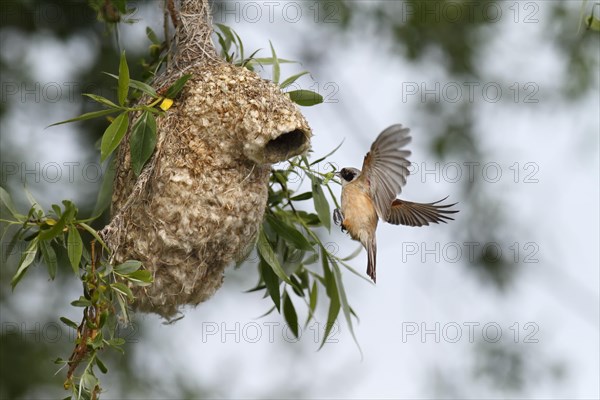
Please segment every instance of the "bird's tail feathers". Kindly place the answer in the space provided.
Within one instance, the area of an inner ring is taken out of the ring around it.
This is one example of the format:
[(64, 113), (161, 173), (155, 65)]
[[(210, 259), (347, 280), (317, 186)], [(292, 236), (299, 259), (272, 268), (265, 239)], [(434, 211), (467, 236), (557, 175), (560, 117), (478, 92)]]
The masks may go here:
[(376, 241), (374, 236), (373, 238), (367, 245), (368, 260), (367, 273), (374, 283), (376, 283)]

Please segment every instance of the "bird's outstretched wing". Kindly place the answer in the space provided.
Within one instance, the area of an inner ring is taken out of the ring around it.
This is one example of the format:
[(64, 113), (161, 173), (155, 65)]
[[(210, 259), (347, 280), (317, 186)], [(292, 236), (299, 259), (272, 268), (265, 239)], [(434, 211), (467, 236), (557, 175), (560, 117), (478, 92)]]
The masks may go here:
[(447, 214), (453, 214), (458, 212), (458, 210), (447, 210), (456, 204), (439, 205), (437, 204), (443, 201), (448, 197), (432, 203), (416, 203), (397, 199), (393, 201), (390, 213), (386, 221), (392, 224), (398, 225), (400, 224), (410, 226), (427, 226), (431, 223), (437, 223), (441, 222), (446, 223), (446, 220), (454, 220)]
[(401, 191), (401, 187), (406, 184), (406, 177), (410, 174), (407, 168), (410, 164), (407, 158), (411, 153), (407, 150), (399, 150), (411, 141), (408, 129), (399, 124), (395, 124), (382, 131), (372, 145), (370, 150), (364, 158), (360, 179), (364, 179), (369, 187), (370, 195), (374, 202), (379, 218), (387, 220), (393, 201)]

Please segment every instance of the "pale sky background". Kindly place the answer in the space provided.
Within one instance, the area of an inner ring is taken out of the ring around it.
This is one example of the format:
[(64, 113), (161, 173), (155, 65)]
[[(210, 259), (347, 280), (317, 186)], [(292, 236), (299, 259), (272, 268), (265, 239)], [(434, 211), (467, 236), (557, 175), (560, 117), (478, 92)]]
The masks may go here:
[[(556, 94), (567, 65), (545, 33), (551, 8), (539, 1), (538, 23), (515, 23), (505, 3), (501, 29), (478, 57), (479, 68), (496, 79), (481, 82), (473, 100), (476, 138), (484, 152), (483, 162), (500, 164), (502, 176), (497, 183), (482, 181), (478, 189), (502, 203), (514, 230), (507, 242), (517, 242), (521, 262), (528, 253), (540, 262), (523, 264), (506, 296), (486, 287), (462, 260), (450, 262), (454, 252), (437, 262), (422, 250), (456, 243), (466, 258), (465, 233), (456, 230), (468, 225), (465, 211), (456, 215), (456, 223), (419, 228), (380, 225), (378, 232), (378, 282), (375, 287), (346, 272), (344, 280), (349, 299), (361, 320), (354, 328), (363, 353), (362, 359), (343, 320), (335, 342), (318, 351), (314, 329), (304, 331), (299, 344), (286, 342), (283, 318), (275, 313), (257, 320), (270, 306), (270, 300), (242, 292), (256, 283), (240, 270), (229, 269), (222, 291), (196, 309), (186, 309), (185, 318), (172, 325), (163, 325), (158, 317), (138, 314), (137, 319), (148, 335), (130, 348), (141, 371), (166, 378), (180, 375), (225, 398), (289, 397), (325, 398), (435, 398), (441, 395), (465, 398), (599, 398), (599, 154), (598, 150), (600, 97), (597, 88), (577, 102), (559, 101)], [(248, 49), (267, 48), (271, 39), (280, 57), (302, 61), (304, 42), (323, 43), (322, 59), (317, 69), (309, 65), (284, 67), (282, 77), (308, 68), (319, 87), (332, 82), (339, 89), (334, 97), (338, 102), (302, 109), (315, 133), (312, 144), (316, 157), (327, 153), (345, 139), (344, 145), (330, 160), (340, 166), (360, 166), (370, 143), (386, 126), (399, 122), (412, 128), (411, 161), (430, 169), (457, 161), (463, 176), (457, 183), (418, 173), (410, 177), (401, 198), (428, 203), (450, 194), (449, 201), (464, 201), (462, 188), (468, 172), (463, 160), (437, 161), (429, 151), (421, 99), (415, 95), (402, 102), (403, 82), (428, 85), (458, 83), (466, 96), (468, 88), (427, 59), (415, 64), (389, 55), (390, 42), (370, 35), (375, 30), (368, 26), (343, 40), (331, 37), (326, 29), (317, 27), (308, 15), (293, 25), (282, 20), (280, 7), (275, 7), (275, 24), (268, 21), (268, 8), (261, 6), (264, 16), (258, 23), (225, 21), (239, 33)], [(40, 115), (46, 105), (29, 102), (11, 108), (11, 116), (2, 122), (2, 144), (26, 149), (30, 162), (72, 162), (83, 150), (77, 142), (77, 126), (66, 125), (45, 132), (42, 127), (78, 113), (77, 103), (67, 103)], [(11, 33), (4, 34), (1, 57), (20, 58), (39, 82), (65, 82), (79, 64), (94, 63), (92, 38), (80, 38), (62, 45), (51, 37), (30, 37), (26, 42), (8, 45)], [(525, 354), (526, 384), (521, 392), (509, 392), (473, 375), (473, 370), (484, 347), (493, 350), (495, 345)], [(57, 295), (46, 281), (25, 278), (13, 295), (17, 304), (26, 292), (39, 294), (21, 308), (18, 320), (34, 321), (46, 296)], [(148, 24), (159, 31), (161, 15), (139, 10), (140, 23), (121, 28), (125, 49), (146, 44), (144, 30)], [(75, 185), (63, 179), (44, 196), (44, 204), (85, 195), (96, 188), (93, 184)], [(481, 86), (496, 81), (503, 90), (502, 101), (493, 104), (482, 97)], [(358, 246), (334, 227), (330, 240), (346, 255)], [(483, 346), (482, 326), (493, 323), (503, 330), (499, 342)], [(402, 337), (408, 327), (433, 330), (439, 324), (439, 344), (433, 334)], [(538, 104), (524, 103), (524, 83), (536, 84)], [(68, 305), (80, 289), (76, 286), (65, 300), (63, 314), (78, 320), (78, 312)], [(350, 262), (360, 272), (366, 268), (365, 252)], [(513, 102), (510, 86), (517, 81), (522, 86), (518, 103)], [(118, 398), (119, 389), (113, 386), (102, 398)], [(402, 253), (413, 242), (418, 248), (417, 256)], [(523, 183), (526, 174), (534, 170), (537, 183)], [(536, 343), (525, 343), (525, 336), (535, 330)], [(519, 162), (519, 180), (514, 183), (514, 162)], [(474, 326), (475, 342), (469, 342), (469, 323)], [(307, 76), (300, 81), (305, 88), (313, 84)], [(463, 335), (453, 344), (457, 325)], [(319, 320), (321, 332), (326, 318), (322, 312)], [(42, 187), (30, 184), (33, 192), (41, 193)], [(166, 398), (169, 386), (155, 398)], [(512, 255), (514, 251), (504, 246), (502, 251)], [(517, 325), (520, 339), (513, 340)], [(577, 35), (576, 20), (571, 34)], [(581, 3), (572, 1), (576, 11)], [(548, 372), (553, 365), (557, 375)]]

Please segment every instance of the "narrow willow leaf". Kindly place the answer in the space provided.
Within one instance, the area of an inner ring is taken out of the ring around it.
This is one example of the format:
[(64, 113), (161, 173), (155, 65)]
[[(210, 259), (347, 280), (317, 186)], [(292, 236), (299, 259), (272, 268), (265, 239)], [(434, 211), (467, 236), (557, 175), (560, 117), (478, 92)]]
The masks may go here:
[(22, 215), (18, 213), (10, 195), (5, 189), (0, 186), (0, 201), (8, 210), (14, 218), (19, 219), (21, 219), (18, 217), (23, 217)]
[(288, 242), (298, 249), (308, 251), (314, 250), (312, 246), (304, 236), (298, 230), (294, 225), (287, 224), (286, 222), (270, 214), (266, 215), (266, 220), (270, 227)]
[(103, 135), (101, 143), (101, 161), (103, 161), (117, 148), (124, 136), (127, 130), (129, 122), (128, 116), (128, 112), (123, 112), (113, 120), (113, 121), (106, 130)]
[(12, 255), (16, 245), (20, 238), (23, 228), (20, 228), (13, 236), (6, 246), (2, 246), (2, 260), (4, 263), (7, 262), (8, 258)]
[(128, 260), (121, 264), (120, 264), (114, 268), (114, 272), (121, 275), (127, 275), (132, 273), (138, 270), (142, 267), (142, 263), (141, 261), (133, 260)]
[(305, 327), (309, 325), (308, 324), (314, 316), (314, 312), (315, 312), (318, 300), (318, 289), (317, 280), (314, 280), (313, 283), (312, 287), (310, 291), (309, 302), (309, 311), (306, 323), (305, 322)]
[(148, 112), (143, 112), (133, 128), (130, 139), (130, 150), (132, 167), (135, 174), (139, 176), (144, 166), (154, 151), (156, 144), (156, 122), (154, 116)]
[(279, 286), (280, 288), (280, 280), (269, 265), (265, 261), (261, 259), (259, 266), (263, 280), (267, 289), (267, 291), (273, 302), (279, 313), (281, 300)]
[(272, 269), (275, 274), (281, 279), (292, 286), (293, 284), (289, 278), (285, 273), (276, 256), (262, 229), (261, 229), (259, 233), (258, 240), (256, 245), (259, 253), (266, 262)]
[(83, 249), (83, 243), (80, 235), (77, 228), (73, 225), (69, 225), (68, 229), (67, 244), (67, 251), (69, 260), (73, 270), (76, 275), (80, 274), (79, 273), (79, 265), (82, 257)]
[(44, 211), (40, 205), (40, 204), (34, 197), (30, 190), (25, 185), (24, 190), (25, 194), (31, 206), (31, 209), (29, 213), (30, 214), (27, 219), (33, 215), (34, 213), (38, 215), (35, 216), (41, 217), (45, 216), (45, 215)]
[(83, 95), (90, 98), (95, 101), (102, 104), (114, 109), (123, 109), (108, 99), (102, 96), (88, 93), (84, 93)]
[(231, 28), (226, 25), (218, 23), (215, 23), (215, 24), (223, 34), (225, 36), (226, 44), (225, 46), (222, 46), (224, 51), (228, 52), (230, 48), (231, 44), (235, 42), (235, 39), (232, 31)]
[(40, 231), (39, 236), (40, 240), (43, 241), (51, 240), (58, 236), (62, 234), (65, 227), (70, 220), (72, 220), (77, 211), (71, 202), (66, 200), (62, 202), (64, 203), (65, 209), (58, 221), (51, 226), (51, 228)]
[(38, 250), (38, 236), (31, 241), (31, 242), (26, 250), (22, 255), (17, 272), (16, 272), (11, 281), (11, 285), (13, 290), (18, 283), (24, 275), (27, 269), (32, 263), (34, 260)]
[(56, 254), (49, 241), (44, 240), (40, 240), (39, 245), (40, 250), (44, 261), (47, 266), (50, 277), (53, 281), (55, 279), (58, 265)]
[(130, 301), (134, 299), (134, 297), (133, 293), (129, 287), (123, 283), (121, 282), (115, 282), (110, 285), (112, 289), (122, 294), (127, 297)]
[(327, 340), (336, 321), (339, 314), (340, 308), (340, 303), (339, 299), (336, 295), (334, 298), (331, 298), (328, 314), (327, 322), (325, 326), (325, 329), (322, 342), (319, 349), (323, 347)]
[(293, 304), (287, 292), (285, 292), (283, 302), (283, 311), (285, 320), (290, 329), (296, 338), (298, 338), (299, 330), (298, 320), (297, 313)]
[(82, 296), (79, 296), (81, 297), (77, 300), (71, 302), (70, 304), (75, 307), (88, 307), (92, 305), (91, 301)]
[(254, 63), (266, 65), (271, 65), (275, 63), (276, 62), (279, 64), (290, 63), (298, 63), (298, 61), (283, 59), (278, 58), (276, 61), (272, 58), (254, 58), (250, 63)]
[(273, 64), (273, 76), (272, 80), (274, 84), (278, 85), (279, 84), (280, 74), (280, 65), (274, 48), (271, 42), (272, 41), (269, 41), (272, 54)]
[(330, 152), (324, 156), (310, 163), (310, 166), (312, 166), (321, 162), (328, 158), (336, 152), (343, 144), (345, 140), (346, 139), (342, 139), (341, 143)]
[(302, 89), (303, 90), (296, 90), (287, 92), (293, 102), (299, 105), (304, 106), (313, 106), (319, 104), (323, 102), (323, 97), (319, 94), (310, 90), (306, 90)]
[(280, 84), (280, 88), (283, 89), (287, 87), (293, 83), (298, 79), (303, 76), (310, 73), (308, 71), (304, 71), (297, 74), (293, 75), (289, 77)]
[(74, 118), (62, 121), (50, 125), (46, 128), (54, 126), (73, 122), (86, 120), (100, 117), (108, 115), (116, 112), (122, 109), (112, 109), (108, 109), (97, 111), (86, 113)]
[(73, 321), (65, 317), (60, 317), (60, 321), (64, 323), (67, 326), (71, 328), (76, 330), (78, 329), (78, 325)]
[(151, 42), (155, 44), (161, 44), (161, 43), (156, 34), (150, 27), (146, 27), (146, 35)]
[(118, 89), (118, 101), (121, 106), (123, 106), (126, 104), (129, 88), (130, 78), (129, 74), (129, 70), (125, 54), (125, 51), (123, 51), (120, 58), (119, 70)]
[(98, 367), (103, 374), (106, 374), (108, 371), (108, 369), (102, 361), (97, 357), (96, 356), (95, 361), (98, 366)]
[(185, 74), (175, 81), (168, 89), (165, 96), (166, 97), (170, 99), (174, 99), (180, 92), (183, 88), (185, 84), (192, 76), (191, 74)]
[(347, 325), (354, 340), (360, 352), (362, 358), (362, 351), (359, 344), (354, 331), (351, 316), (352, 310), (348, 302), (345, 290), (343, 284), (342, 276), (339, 267), (335, 261), (331, 260), (332, 262), (332, 268), (336, 282), (336, 286), (338, 290), (339, 297), (342, 310), (346, 320)]
[(110, 250), (103, 240), (100, 237), (97, 231), (85, 223), (79, 221), (79, 225), (82, 227), (92, 235), (98, 243), (100, 243), (104, 249), (110, 252)]
[[(139, 90), (149, 95), (154, 98), (158, 97), (156, 90), (149, 85), (141, 81), (130, 79), (129, 82), (129, 87), (134, 89)], [(118, 80), (119, 76), (111, 73), (103, 72), (105, 74)]]
[(244, 60), (244, 48), (243, 43), (241, 39), (237, 33), (233, 30), (232, 31), (236, 38), (236, 42), (239, 49), (239, 58), (242, 60)]
[(317, 212), (319, 219), (323, 225), (329, 232), (331, 228), (330, 213), (330, 209), (329, 204), (325, 196), (321, 186), (318, 182), (316, 178), (311, 177), (313, 198), (315, 209)]
[(312, 192), (307, 192), (291, 197), (290, 200), (295, 201), (301, 201), (311, 199), (313, 195)]
[(97, 198), (96, 203), (92, 212), (92, 219), (99, 217), (109, 206), (112, 200), (113, 186), (114, 179), (116, 172), (116, 162), (114, 158), (110, 158), (105, 169), (103, 178), (102, 182)]
[(138, 270), (128, 274), (124, 277), (133, 283), (138, 286), (145, 286), (150, 285), (153, 281), (152, 273), (147, 270)]

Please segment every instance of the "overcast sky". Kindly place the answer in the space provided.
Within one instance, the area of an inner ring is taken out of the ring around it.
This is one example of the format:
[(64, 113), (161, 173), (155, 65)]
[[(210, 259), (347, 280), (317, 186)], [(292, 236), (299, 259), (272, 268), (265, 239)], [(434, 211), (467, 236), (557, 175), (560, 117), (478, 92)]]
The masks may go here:
[[(284, 21), (282, 4), (273, 7), (274, 23), (269, 22), (269, 7), (256, 2), (263, 15), (257, 20), (253, 9), (240, 10), (240, 21), (226, 20), (244, 39), (246, 49), (267, 48), (270, 39), (282, 58), (302, 60), (305, 40), (320, 43), (328, 50), (311, 77), (301, 79), (302, 86), (316, 88), (331, 102), (303, 110), (315, 134), (311, 145), (316, 155), (326, 154), (344, 139), (344, 145), (330, 160), (338, 165), (359, 167), (371, 142), (382, 129), (397, 122), (411, 127), (413, 171), (401, 198), (428, 203), (450, 194), (449, 202), (464, 201), (462, 187), (470, 172), (482, 176), (477, 190), (500, 201), (516, 228), (507, 235), (512, 247), (491, 243), (465, 244), (466, 212), (457, 214), (455, 223), (418, 229), (380, 224), (378, 231), (378, 284), (374, 285), (344, 273), (347, 294), (361, 321), (355, 328), (363, 359), (342, 320), (332, 342), (317, 352), (325, 315), (305, 330), (299, 343), (288, 343), (283, 319), (276, 314), (256, 320), (269, 306), (270, 300), (242, 292), (256, 283), (241, 271), (229, 269), (223, 289), (176, 324), (166, 326), (155, 316), (138, 316), (150, 337), (132, 347), (141, 369), (168, 376), (182, 374), (225, 397), (277, 396), (281, 392), (304, 397), (365, 398), (429, 398), (444, 394), (474, 397), (598, 398), (599, 355), (599, 154), (598, 150), (600, 97), (596, 89), (577, 102), (557, 101), (556, 93), (567, 65), (544, 31), (551, 8), (539, 1), (538, 23), (515, 22), (506, 3), (497, 24), (502, 26), (477, 59), (481, 69), (497, 79), (470, 84), (451, 78), (429, 58), (418, 64), (387, 55), (392, 43), (373, 35), (370, 26), (350, 40), (329, 39), (328, 30), (316, 26), (309, 15), (303, 15), (296, 24)], [(437, 161), (429, 150), (421, 108), (424, 87), (446, 102), (472, 93), (476, 118), (475, 135), (485, 154), (480, 166), (465, 164), (466, 159)], [(39, 115), (42, 105), (27, 101), (2, 122), (2, 144), (26, 150), (31, 159), (40, 163), (72, 161), (79, 152), (76, 127), (67, 125), (48, 133), (43, 127), (76, 114), (77, 106), (51, 108), (52, 113)], [(39, 82), (66, 82), (77, 65), (95, 62), (88, 38), (60, 44), (52, 37), (28, 38), (24, 62)], [(487, 288), (466, 265), (469, 247), (492, 245), (524, 264), (507, 296)], [(483, 354), (497, 347), (525, 354), (526, 384), (521, 392), (506, 392), (472, 372)], [(125, 49), (144, 43), (144, 30), (147, 25), (160, 29), (160, 15), (141, 11), (139, 24), (121, 27)], [(69, 197), (76, 200), (80, 190), (62, 179), (60, 189), (47, 194), (47, 204)], [(358, 244), (334, 228), (330, 239), (343, 255), (353, 252)], [(2, 57), (10, 58), (24, 50), (2, 44)], [(367, 265), (364, 251), (351, 264), (362, 273)], [(281, 75), (290, 75), (312, 65), (285, 67)], [(498, 86), (502, 100), (495, 102)], [(143, 351), (157, 345), (157, 351)]]

